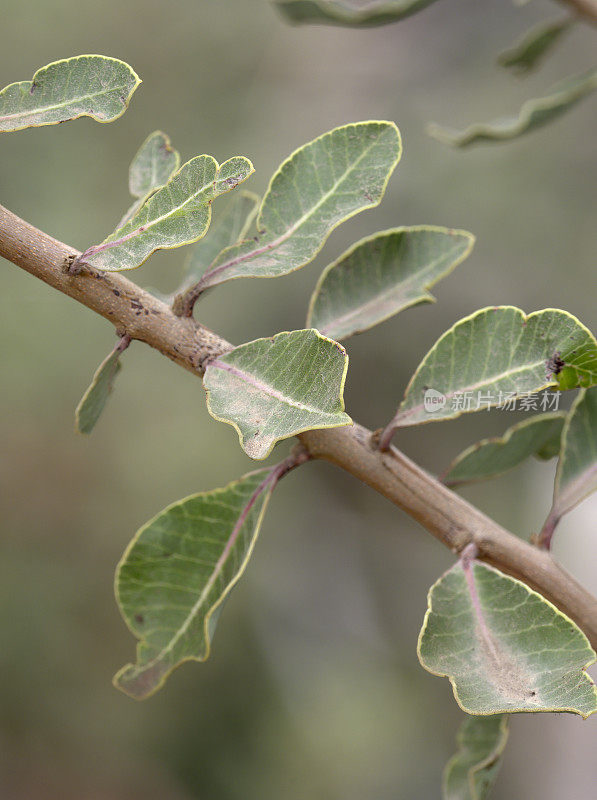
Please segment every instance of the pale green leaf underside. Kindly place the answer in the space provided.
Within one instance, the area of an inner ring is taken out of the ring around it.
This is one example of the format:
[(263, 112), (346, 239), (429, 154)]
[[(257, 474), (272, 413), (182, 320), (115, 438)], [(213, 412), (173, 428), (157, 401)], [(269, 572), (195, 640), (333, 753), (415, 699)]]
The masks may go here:
[(559, 453), (561, 433), (566, 415), (563, 411), (538, 415), (508, 428), (502, 436), (483, 439), (465, 450), (454, 459), (443, 477), (444, 483), (450, 486), (491, 478), (503, 474), (517, 466), (531, 456), (546, 460), (554, 457)]
[(436, 0), (274, 0), (275, 5), (287, 18), (296, 23), (324, 23), (351, 26), (376, 26), (398, 21), (407, 17), (423, 9)]
[(556, 477), (553, 506), (551, 515), (557, 519), (571, 510), (589, 495), (597, 490), (597, 386), (587, 390), (581, 390), (574, 402), (565, 423), (562, 438), (562, 447)]
[[(397, 427), (455, 418), (462, 414), (501, 404), (509, 393), (518, 396), (551, 387), (566, 389), (597, 384), (597, 343), (591, 333), (574, 317), (565, 311), (549, 309), (526, 315), (519, 309), (509, 306), (485, 308), (459, 321), (441, 337), (425, 357), (407, 387), (405, 395), (392, 424)], [(431, 413), (425, 410), (425, 393), (430, 388), (445, 395), (445, 405)], [(462, 407), (466, 392), (471, 400), (471, 408)], [(480, 408), (475, 407), (480, 398)]]
[(509, 730), (509, 714), (488, 716), (469, 716), (463, 723), (457, 736), (458, 750), (446, 766), (443, 779), (443, 800), (485, 800), (492, 788), (501, 765), (502, 756), (507, 742)]
[(258, 236), (224, 250), (204, 273), (198, 285), (203, 289), (234, 278), (247, 277), (274, 277), (288, 273), (309, 263), (320, 250), (333, 229), (356, 213), (379, 204), (390, 176), (399, 160), (401, 153), (400, 135), (394, 123), (381, 121), (368, 121), (336, 128), (295, 151), (279, 168), (272, 178), (263, 200), (257, 221)]
[(161, 687), (172, 670), (186, 660), (205, 661), (209, 656), (216, 618), (224, 600), (243, 573), (254, 546), (273, 484), (267, 480), (270, 470), (259, 470), (221, 489), (194, 495), (169, 506), (139, 530), (125, 552), (117, 568), (115, 589), (118, 604), (129, 629), (140, 640), (137, 647), (137, 663), (126, 665), (114, 678), (115, 685), (135, 699), (145, 698)]
[(297, 330), (258, 340), (242, 345), (210, 362), (203, 378), (207, 394), (208, 410), (215, 419), (230, 424), (237, 430), (242, 447), (249, 456), (256, 459), (263, 459), (268, 455), (276, 442), (307, 430), (352, 425), (350, 417), (345, 413), (342, 395), (348, 362), (348, 358), (342, 346), (312, 330)]
[(573, 25), (574, 21), (572, 17), (564, 17), (559, 19), (542, 22), (527, 32), (520, 41), (515, 44), (512, 48), (502, 53), (498, 59), (499, 64), (512, 70), (519, 74), (525, 74), (537, 67), (540, 62), (560, 40), (565, 32)]
[(402, 310), (417, 304), (435, 301), (428, 290), (466, 258), (474, 243), (474, 236), (467, 232), (432, 226), (398, 228), (381, 232), (358, 242), (322, 273), (310, 302), (307, 325), (336, 340), (342, 340), (372, 327)]
[(147, 137), (135, 155), (129, 169), (129, 190), (135, 201), (122, 218), (118, 226), (120, 228), (133, 217), (149, 196), (166, 184), (175, 171), (179, 169), (180, 163), (180, 154), (172, 147), (169, 137), (161, 131), (155, 131)]
[(585, 671), (595, 660), (595, 654), (583, 632), (554, 606), (524, 584), (484, 564), (474, 562), (471, 568), (479, 605), (475, 606), (462, 565), (458, 563), (431, 587), (428, 598), (428, 609), (419, 639), (418, 651), (421, 664), (433, 674), (450, 679), (458, 705), (467, 713), (485, 715), (516, 712), (567, 711), (586, 717), (597, 711), (597, 689)]
[(486, 124), (482, 123), (473, 125), (461, 132), (435, 125), (428, 126), (428, 131), (431, 136), (447, 144), (457, 147), (464, 147), (485, 141), (498, 141), (516, 138), (546, 124), (570, 109), (597, 88), (597, 69), (592, 71), (571, 77), (557, 84), (543, 97), (526, 101), (522, 106), (518, 116), (498, 119)]
[(23, 81), (11, 84), (0, 91), (0, 132), (16, 131), (24, 128), (51, 125), (86, 116), (102, 123), (110, 122), (118, 118), (126, 109), (133, 93), (141, 81), (129, 65), (117, 59), (99, 55), (83, 55), (50, 63), (37, 71), (31, 81)]
[(78, 432), (85, 434), (90, 434), (99, 419), (112, 390), (115, 379), (121, 369), (120, 358), (121, 352), (115, 349), (105, 358), (96, 371), (89, 386), (80, 401), (75, 412), (75, 425)]
[(205, 271), (215, 260), (221, 251), (238, 243), (245, 238), (257, 212), (260, 201), (258, 195), (242, 190), (233, 195), (223, 210), (215, 211), (213, 220), (207, 235), (189, 248), (189, 254), (185, 263), (184, 269), (187, 282), (197, 281)]
[(126, 223), (115, 231), (103, 242), (86, 250), (78, 260), (102, 270), (115, 271), (137, 268), (156, 250), (179, 247), (197, 240), (207, 233), (211, 217), (211, 203), (214, 198), (233, 189), (254, 171), (250, 161), (243, 157), (231, 158), (220, 166), (212, 156), (204, 155), (191, 159), (178, 170), (162, 188), (158, 189)]

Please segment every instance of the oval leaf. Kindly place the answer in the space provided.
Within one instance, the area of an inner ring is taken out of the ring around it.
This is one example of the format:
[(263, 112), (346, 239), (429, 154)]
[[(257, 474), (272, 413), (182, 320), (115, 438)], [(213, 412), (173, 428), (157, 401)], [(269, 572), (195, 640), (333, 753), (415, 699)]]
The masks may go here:
[(244, 191), (240, 191), (234, 194), (224, 209), (216, 213), (207, 235), (191, 247), (185, 265), (185, 271), (188, 277), (188, 281), (197, 281), (222, 250), (238, 243), (244, 239), (256, 215), (260, 201), (258, 196), (252, 193)]
[(267, 457), (276, 442), (307, 430), (352, 425), (352, 419), (345, 413), (342, 394), (349, 359), (342, 346), (311, 329), (280, 333), (271, 338), (259, 339), (243, 345), (211, 361), (203, 377), (209, 413), (217, 420), (230, 424), (237, 430), (241, 445), (250, 458), (261, 459)]
[[(526, 315), (519, 309), (509, 306), (485, 308), (458, 322), (441, 337), (425, 357), (407, 386), (404, 399), (391, 424), (393, 428), (454, 418), (462, 414), (486, 409), (503, 403), (505, 399), (539, 391), (548, 387), (567, 389), (597, 383), (597, 343), (592, 335), (576, 318), (564, 311), (549, 309)], [(428, 400), (433, 393), (438, 401), (431, 407)]]
[(211, 202), (216, 197), (231, 190), (251, 175), (254, 170), (250, 161), (243, 157), (231, 158), (220, 166), (212, 156), (204, 155), (192, 159), (182, 166), (165, 185), (148, 199), (132, 218), (100, 244), (87, 249), (76, 261), (107, 271), (117, 271), (139, 267), (155, 250), (175, 248), (194, 241), (206, 234), (211, 218)]
[(400, 134), (394, 123), (371, 121), (343, 126), (325, 134), (295, 151), (280, 167), (273, 177), (262, 203), (257, 222), (259, 236), (224, 250), (203, 275), (197, 286), (201, 290), (234, 278), (247, 277), (274, 277), (288, 273), (309, 263), (320, 250), (333, 229), (356, 213), (379, 204), (390, 176), (401, 156)]
[(555, 482), (553, 504), (541, 536), (548, 543), (558, 522), (563, 515), (570, 511), (589, 495), (597, 490), (597, 386), (587, 390), (581, 390), (574, 402), (566, 419), (562, 435), (562, 445)]
[(377, 26), (401, 20), (423, 9), (436, 0), (371, 0), (365, 4), (360, 0), (274, 0), (276, 7), (289, 19), (295, 23), (324, 23), (351, 26)]
[(204, 661), (208, 658), (217, 616), (226, 597), (243, 573), (254, 546), (265, 509), (275, 482), (272, 469), (251, 473), (221, 489), (194, 495), (169, 506), (139, 530), (122, 557), (116, 572), (116, 598), (122, 614), (132, 633), (140, 640), (137, 649), (137, 663), (125, 666), (114, 678), (114, 685), (136, 699), (145, 698), (161, 687), (172, 670), (186, 660)]
[(336, 340), (342, 340), (372, 327), (402, 310), (414, 305), (435, 301), (428, 289), (448, 274), (468, 256), (474, 243), (474, 236), (466, 232), (431, 226), (402, 227), (378, 233), (357, 243), (322, 273), (310, 302), (307, 325)]
[(119, 345), (105, 358), (96, 371), (89, 386), (84, 394), (75, 411), (75, 425), (78, 432), (85, 434), (90, 434), (99, 419), (114, 385), (114, 381), (121, 369), (120, 356), (124, 348)]
[(486, 124), (482, 123), (473, 125), (461, 132), (431, 124), (428, 128), (429, 134), (440, 141), (456, 147), (465, 147), (475, 143), (513, 139), (542, 126), (569, 110), (597, 88), (597, 69), (592, 71), (571, 77), (553, 86), (549, 93), (540, 98), (528, 100), (522, 106), (518, 116), (498, 119)]
[(53, 62), (38, 70), (31, 81), (21, 81), (5, 87), (0, 93), (0, 133), (53, 124), (88, 116), (101, 123), (111, 122), (121, 116), (126, 109), (133, 93), (141, 81), (132, 68), (124, 62), (117, 59), (99, 55), (83, 55)]
[(570, 17), (564, 17), (559, 19), (541, 23), (527, 32), (522, 39), (511, 48), (500, 55), (497, 61), (500, 65), (511, 69), (518, 74), (525, 74), (537, 67), (541, 60), (560, 40), (565, 32), (574, 24), (574, 19)]
[(502, 436), (483, 439), (465, 450), (452, 461), (443, 478), (445, 485), (452, 486), (491, 478), (505, 473), (518, 465), (531, 456), (546, 460), (556, 456), (560, 448), (560, 438), (566, 415), (563, 411), (538, 415), (508, 428)]
[(509, 714), (488, 716), (469, 716), (461, 726), (457, 739), (459, 749), (446, 766), (443, 781), (443, 800), (485, 800), (492, 788), (501, 765), (502, 756), (507, 742), (509, 730)]
[(436, 675), (450, 678), (458, 705), (467, 713), (484, 715), (515, 712), (566, 711), (586, 717), (597, 711), (597, 689), (585, 671), (595, 660), (595, 654), (583, 632), (553, 605), (523, 583), (481, 563), (473, 562), (466, 566), (460, 561), (431, 587), (428, 597), (428, 608), (418, 644), (419, 659), (424, 668)]

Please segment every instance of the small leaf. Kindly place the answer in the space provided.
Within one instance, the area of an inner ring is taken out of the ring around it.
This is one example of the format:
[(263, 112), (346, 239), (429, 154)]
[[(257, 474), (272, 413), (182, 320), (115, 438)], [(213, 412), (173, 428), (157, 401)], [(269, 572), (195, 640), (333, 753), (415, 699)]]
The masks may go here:
[(83, 55), (53, 62), (38, 70), (31, 81), (23, 81), (11, 84), (0, 91), (0, 133), (53, 124), (88, 116), (101, 123), (111, 122), (121, 116), (126, 109), (133, 93), (141, 81), (132, 68), (124, 62), (117, 59), (98, 55)]
[[(542, 310), (526, 315), (519, 309), (509, 306), (485, 308), (459, 321), (441, 337), (427, 354), (408, 384), (404, 399), (391, 424), (393, 428), (455, 418), (463, 414), (502, 404), (505, 398), (533, 393), (549, 387), (565, 389), (597, 383), (597, 343), (594, 337), (576, 318), (564, 311), (553, 309)], [(431, 391), (443, 402), (426, 411), (426, 399)]]
[(549, 93), (542, 97), (526, 101), (522, 106), (518, 116), (498, 119), (486, 124), (482, 123), (473, 125), (461, 132), (435, 125), (428, 126), (428, 133), (440, 141), (456, 147), (464, 147), (484, 141), (498, 141), (516, 138), (546, 124), (571, 108), (597, 88), (597, 69), (589, 72), (573, 76), (553, 86)]
[(139, 209), (148, 197), (167, 182), (180, 165), (180, 155), (171, 145), (169, 137), (161, 131), (155, 131), (147, 137), (135, 155), (129, 169), (129, 190), (132, 196), (136, 199), (119, 223), (118, 228), (122, 227)]
[(209, 413), (217, 420), (230, 424), (237, 430), (242, 447), (249, 456), (256, 459), (265, 459), (276, 442), (307, 430), (352, 425), (350, 417), (345, 413), (342, 395), (349, 358), (342, 346), (312, 330), (297, 330), (258, 340), (242, 345), (210, 362), (204, 376)]
[(137, 268), (156, 250), (174, 248), (193, 242), (205, 235), (211, 219), (211, 202), (216, 197), (231, 190), (251, 175), (254, 170), (250, 161), (243, 157), (231, 158), (220, 166), (212, 156), (204, 155), (191, 159), (178, 170), (162, 188), (158, 189), (126, 223), (111, 234), (104, 242), (85, 251), (76, 261), (107, 271), (115, 271)]
[(592, 493), (597, 491), (597, 386), (590, 389), (580, 391), (571, 408), (564, 425), (562, 436), (562, 445), (555, 482), (553, 504), (543, 531), (548, 531), (547, 537), (550, 539), (554, 529), (563, 515), (571, 510)]
[(189, 281), (197, 281), (222, 250), (238, 243), (244, 239), (256, 215), (260, 201), (258, 195), (245, 191), (239, 191), (233, 195), (225, 208), (216, 214), (207, 235), (192, 246), (185, 264), (185, 270)]
[(586, 637), (576, 624), (540, 595), (521, 582), (474, 560), (469, 566), (460, 561), (431, 587), (428, 598), (428, 608), (418, 644), (419, 659), (423, 667), (433, 674), (450, 679), (458, 705), (467, 713), (483, 715), (518, 712), (566, 711), (586, 717), (597, 711), (597, 689), (585, 671), (597, 658)]
[(310, 302), (307, 325), (336, 340), (341, 340), (370, 328), (404, 309), (414, 305), (436, 301), (427, 290), (448, 274), (469, 255), (475, 238), (467, 232), (431, 226), (417, 226), (380, 232), (357, 243), (322, 273)]
[(465, 450), (452, 461), (443, 478), (445, 485), (452, 486), (487, 479), (503, 474), (518, 465), (531, 455), (546, 461), (558, 454), (562, 429), (566, 415), (563, 411), (538, 415), (508, 428), (502, 436), (483, 439)]
[(96, 424), (113, 389), (114, 382), (121, 369), (120, 358), (123, 348), (119, 344), (104, 360), (95, 372), (90, 385), (87, 389), (77, 407), (75, 412), (76, 430), (83, 434), (90, 434)]
[(365, 3), (361, 0), (274, 0), (276, 7), (290, 20), (295, 23), (320, 23), (350, 26), (364, 26), (368, 27), (387, 24), (401, 20), (423, 9), (436, 0), (371, 0)]
[(500, 65), (511, 69), (520, 75), (525, 74), (537, 67), (543, 57), (554, 47), (564, 34), (574, 23), (574, 19), (570, 17), (564, 17), (559, 19), (542, 22), (527, 32), (522, 39), (511, 48), (500, 55), (497, 61)]
[(247, 277), (274, 277), (288, 273), (309, 263), (320, 250), (333, 229), (356, 213), (379, 204), (390, 176), (399, 160), (401, 153), (400, 135), (394, 123), (371, 121), (343, 126), (323, 135), (295, 151), (279, 168), (273, 177), (262, 203), (257, 222), (259, 236), (225, 249), (210, 266), (197, 285), (201, 290), (234, 278)]
[(501, 765), (502, 756), (507, 742), (509, 730), (509, 714), (488, 716), (469, 716), (463, 723), (457, 737), (458, 751), (447, 764), (444, 772), (443, 789), (443, 800), (485, 800), (493, 786)]
[(275, 470), (266, 469), (251, 473), (221, 489), (194, 495), (169, 506), (139, 530), (122, 557), (116, 572), (116, 598), (122, 614), (131, 632), (140, 640), (137, 647), (137, 664), (128, 664), (113, 679), (116, 686), (136, 699), (143, 699), (159, 689), (173, 669), (186, 660), (205, 661), (209, 656), (217, 616), (225, 599), (244, 571), (255, 544), (265, 509), (275, 483)]

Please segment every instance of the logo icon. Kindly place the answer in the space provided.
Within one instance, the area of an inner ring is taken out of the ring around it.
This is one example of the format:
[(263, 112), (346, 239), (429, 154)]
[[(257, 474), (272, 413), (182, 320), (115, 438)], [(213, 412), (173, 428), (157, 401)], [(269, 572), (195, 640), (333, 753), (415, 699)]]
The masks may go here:
[(424, 408), (427, 413), (436, 413), (444, 408), (446, 405), (447, 400), (444, 394), (431, 388), (426, 388), (424, 395)]

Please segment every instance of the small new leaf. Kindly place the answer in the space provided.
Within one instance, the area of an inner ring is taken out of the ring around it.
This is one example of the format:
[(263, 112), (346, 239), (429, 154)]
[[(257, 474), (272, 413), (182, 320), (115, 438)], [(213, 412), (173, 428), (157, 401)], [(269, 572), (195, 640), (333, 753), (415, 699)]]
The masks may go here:
[[(526, 315), (517, 307), (503, 306), (483, 309), (459, 321), (440, 338), (424, 358), (407, 387), (403, 401), (390, 425), (394, 428), (448, 419), (501, 404), (507, 396), (511, 398), (551, 387), (562, 390), (597, 384), (597, 343), (593, 335), (575, 317), (564, 311), (553, 309), (542, 310)], [(441, 402), (431, 407), (425, 402), (431, 389)]]
[(371, 328), (409, 306), (436, 301), (428, 290), (451, 271), (469, 255), (474, 243), (474, 236), (467, 232), (432, 226), (398, 228), (378, 233), (357, 243), (323, 271), (312, 297), (308, 313), (307, 326), (316, 328), (323, 334), (337, 340), (343, 340), (354, 334)]
[(540, 62), (554, 47), (559, 42), (563, 35), (575, 22), (571, 16), (540, 23), (527, 32), (522, 39), (511, 48), (500, 55), (497, 61), (500, 65), (511, 69), (519, 75), (523, 75), (528, 73), (538, 66)]
[(584, 499), (597, 490), (597, 386), (589, 389), (580, 391), (571, 408), (564, 425), (562, 436), (562, 446), (556, 476), (552, 508), (544, 527), (549, 539), (561, 517), (579, 504)]
[(121, 116), (126, 109), (133, 93), (141, 81), (132, 68), (124, 62), (117, 59), (99, 55), (83, 55), (53, 62), (38, 70), (31, 81), (23, 81), (11, 84), (0, 91), (0, 132), (10, 132), (32, 127), (57, 124), (66, 121), (88, 116), (101, 123), (111, 122)]
[(512, 426), (501, 436), (483, 439), (465, 450), (453, 460), (443, 476), (444, 483), (449, 486), (454, 486), (495, 477), (503, 474), (517, 466), (532, 455), (544, 461), (554, 457), (559, 453), (561, 433), (566, 416), (565, 412), (554, 412), (537, 415)]
[(254, 170), (250, 161), (243, 157), (233, 157), (220, 166), (212, 156), (203, 155), (191, 159), (178, 170), (162, 188), (158, 189), (126, 223), (115, 231), (102, 243), (87, 249), (77, 260), (80, 265), (84, 263), (102, 270), (117, 271), (139, 267), (155, 250), (179, 247), (197, 240), (207, 233), (211, 217), (211, 203), (214, 198), (231, 190), (250, 176)]
[(337, 25), (371, 27), (398, 21), (418, 12), (436, 0), (372, 0), (365, 4), (359, 0), (273, 0), (280, 12), (294, 23), (312, 23), (319, 24), (323, 23)]
[(474, 560), (468, 566), (460, 561), (431, 587), (428, 597), (428, 607), (418, 645), (419, 659), (423, 667), (433, 674), (450, 679), (458, 705), (468, 714), (487, 715), (517, 712), (572, 712), (587, 717), (597, 711), (597, 689), (585, 671), (597, 658), (586, 637), (576, 624), (540, 595), (521, 582)]
[(90, 434), (97, 422), (113, 389), (115, 379), (121, 369), (120, 356), (122, 351), (117, 347), (105, 358), (96, 371), (89, 386), (77, 406), (75, 414), (75, 422), (76, 430), (83, 434)]
[(273, 177), (263, 200), (257, 220), (258, 236), (225, 249), (204, 273), (197, 286), (201, 290), (234, 278), (247, 277), (277, 277), (307, 265), (321, 249), (332, 230), (358, 212), (379, 205), (389, 178), (400, 158), (402, 141), (395, 123), (372, 121), (348, 125), (332, 130), (295, 151), (279, 168)]
[(247, 454), (254, 459), (265, 459), (276, 442), (307, 430), (352, 425), (352, 419), (344, 412), (343, 389), (349, 359), (342, 346), (312, 330), (297, 330), (247, 343), (211, 361), (203, 377), (209, 413), (216, 419), (232, 425), (237, 431), (241, 445)]
[(115, 589), (117, 601), (126, 624), (139, 641), (137, 648), (137, 663), (126, 665), (113, 679), (117, 687), (136, 699), (144, 699), (159, 689), (173, 669), (188, 660), (205, 661), (209, 655), (217, 617), (224, 601), (244, 571), (255, 544), (265, 509), (275, 483), (272, 470), (265, 469), (249, 474), (221, 489), (194, 495), (169, 506), (139, 530), (125, 552), (117, 568)]
[(461, 148), (482, 142), (492, 142), (513, 139), (545, 125), (566, 112), (591, 93), (597, 88), (597, 68), (588, 72), (570, 77), (553, 86), (545, 96), (527, 101), (522, 105), (518, 117), (509, 117), (497, 119), (492, 122), (475, 124), (461, 132), (435, 125), (428, 126), (428, 133), (436, 139), (452, 146)]
[(445, 767), (443, 782), (443, 800), (485, 800), (492, 788), (501, 765), (502, 756), (507, 742), (509, 730), (509, 714), (489, 716), (469, 716), (463, 723), (457, 736), (458, 750)]

